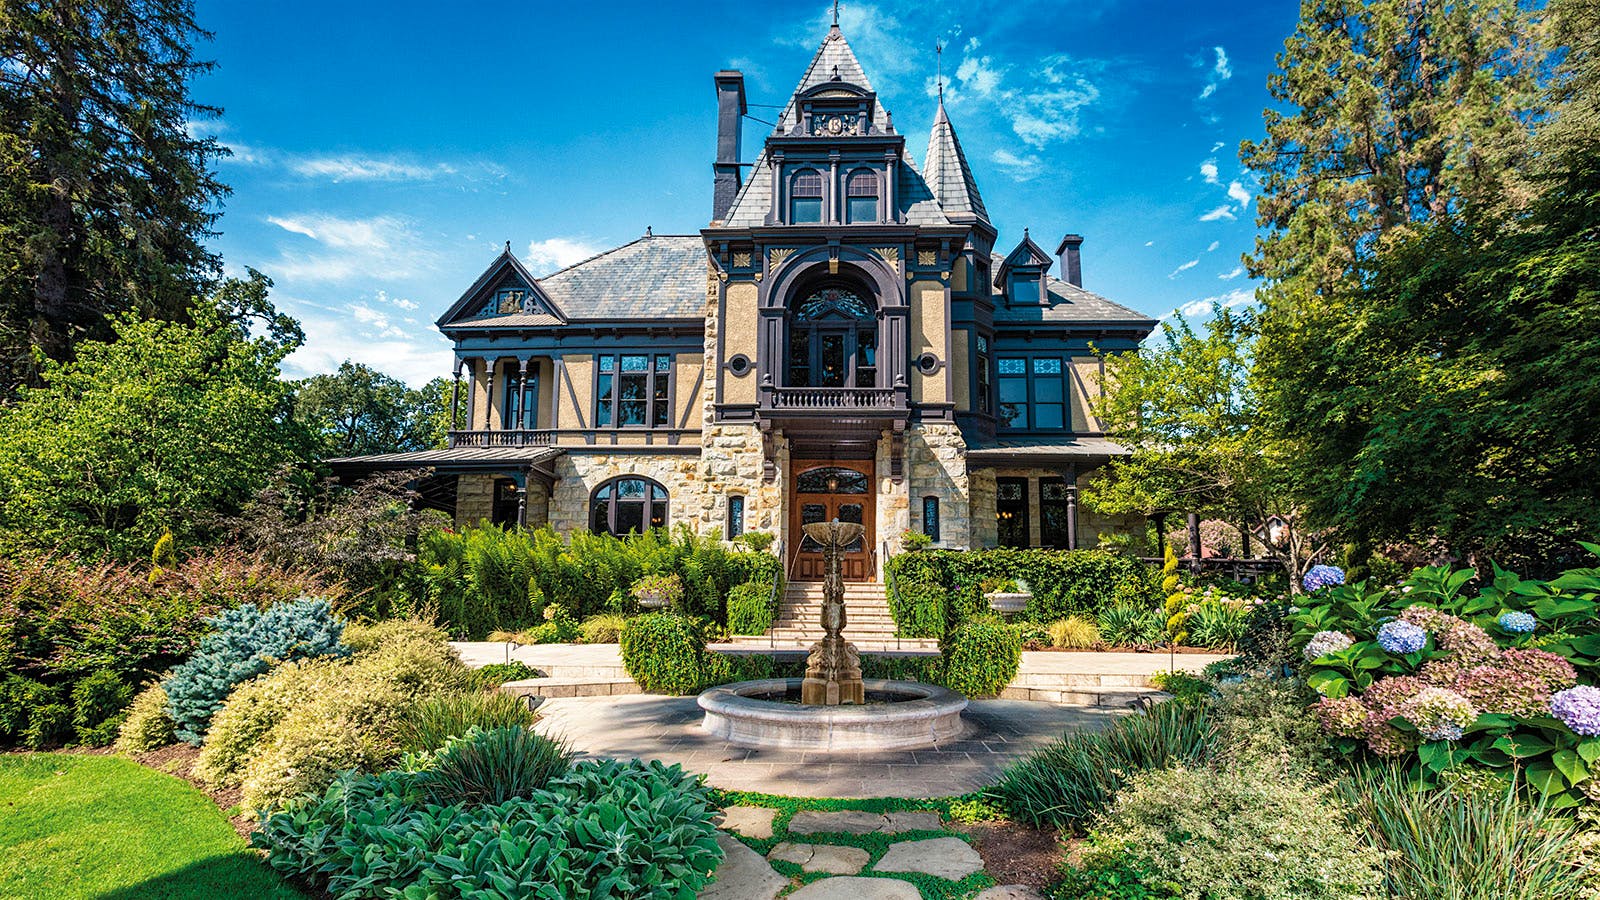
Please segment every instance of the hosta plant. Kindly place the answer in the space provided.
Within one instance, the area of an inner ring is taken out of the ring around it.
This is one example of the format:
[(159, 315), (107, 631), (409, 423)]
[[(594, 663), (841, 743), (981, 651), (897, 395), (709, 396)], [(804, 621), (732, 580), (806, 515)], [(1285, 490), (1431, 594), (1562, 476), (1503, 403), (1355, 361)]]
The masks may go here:
[[(1410, 765), (1425, 783), (1462, 764), (1472, 763), (1524, 781), (1551, 808), (1571, 807), (1600, 795), (1600, 688), (1594, 687), (1600, 669), (1600, 568), (1572, 569), (1549, 581), (1528, 580), (1495, 567), (1492, 580), (1476, 581), (1474, 571), (1425, 566), (1395, 589), (1363, 583), (1329, 586), (1303, 599), (1304, 607), (1292, 617), (1308, 683), (1322, 696), (1315, 710), (1323, 726), (1348, 751), (1365, 751)], [(1600, 546), (1584, 545), (1599, 555)]]

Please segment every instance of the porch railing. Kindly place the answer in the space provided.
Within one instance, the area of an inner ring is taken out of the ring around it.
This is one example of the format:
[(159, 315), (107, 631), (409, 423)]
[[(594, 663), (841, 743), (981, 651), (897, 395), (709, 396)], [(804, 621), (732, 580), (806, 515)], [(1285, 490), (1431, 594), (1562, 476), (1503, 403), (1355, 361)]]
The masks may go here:
[(892, 388), (830, 388), (808, 387), (778, 387), (772, 389), (771, 404), (773, 409), (790, 410), (892, 410), (896, 408), (896, 390)]
[(457, 447), (489, 448), (494, 447), (546, 447), (554, 444), (554, 432), (549, 430), (534, 430), (513, 429), (509, 430), (458, 430), (449, 432), (450, 446)]

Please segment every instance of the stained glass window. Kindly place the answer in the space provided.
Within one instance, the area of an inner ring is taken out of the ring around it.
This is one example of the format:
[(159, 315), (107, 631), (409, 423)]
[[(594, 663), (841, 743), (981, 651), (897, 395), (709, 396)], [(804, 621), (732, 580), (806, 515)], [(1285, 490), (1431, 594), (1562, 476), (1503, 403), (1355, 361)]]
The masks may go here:
[(1030, 542), (1029, 533), (1027, 487), (1027, 478), (1002, 478), (997, 480), (997, 497), (996, 508), (998, 541), (1001, 547), (1028, 547)]
[(635, 476), (623, 476), (606, 482), (596, 489), (591, 500), (591, 531), (598, 533), (606, 533), (620, 536), (632, 532), (641, 532), (653, 528), (666, 528), (668, 512), (668, 494), (665, 488), (653, 480)]
[(1070, 427), (1067, 385), (1068, 369), (1065, 358), (1058, 356), (1019, 357), (1000, 357), (996, 362), (999, 379), (999, 427), (1015, 430), (1063, 430)]
[(938, 496), (924, 496), (922, 509), (923, 525), (923, 532), (932, 540), (936, 542), (940, 540), (940, 506)]
[(868, 492), (868, 480), (865, 474), (856, 470), (842, 467), (819, 467), (804, 471), (797, 476), (795, 489), (798, 493), (811, 494), (864, 494)]
[(745, 505), (745, 498), (741, 495), (731, 495), (728, 499), (728, 507), (727, 538), (735, 538), (744, 533)]

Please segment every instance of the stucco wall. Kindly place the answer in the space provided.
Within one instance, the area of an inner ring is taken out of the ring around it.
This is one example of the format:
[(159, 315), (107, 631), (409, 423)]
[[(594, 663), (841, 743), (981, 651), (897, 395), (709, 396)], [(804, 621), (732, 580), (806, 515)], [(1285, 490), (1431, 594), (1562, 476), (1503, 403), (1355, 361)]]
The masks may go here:
[(593, 356), (588, 354), (563, 354), (563, 381), (558, 387), (557, 402), (560, 406), (559, 420), (562, 428), (568, 429), (593, 427), (594, 386), (593, 382), (594, 368)]
[[(755, 403), (757, 398), (757, 372), (760, 362), (757, 357), (758, 319), (758, 286), (750, 281), (728, 284), (726, 302), (726, 323), (721, 360), (716, 362), (718, 374), (723, 380), (723, 397), (725, 402), (735, 404)], [(719, 365), (734, 356), (742, 354), (749, 359), (752, 366), (742, 375), (736, 376)]]
[(923, 375), (916, 367), (916, 360), (924, 353), (932, 353), (942, 361), (946, 361), (946, 345), (948, 325), (944, 285), (935, 281), (919, 281), (912, 284), (909, 293), (911, 300), (908, 368), (911, 381), (911, 401), (935, 403), (948, 401), (947, 380), (949, 367), (942, 367), (930, 376)]

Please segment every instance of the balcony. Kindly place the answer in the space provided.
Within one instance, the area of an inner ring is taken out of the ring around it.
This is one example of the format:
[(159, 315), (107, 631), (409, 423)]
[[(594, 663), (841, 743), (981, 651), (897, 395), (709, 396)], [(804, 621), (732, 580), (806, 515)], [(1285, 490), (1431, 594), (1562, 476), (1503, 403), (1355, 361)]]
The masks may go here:
[(555, 433), (550, 430), (457, 430), (449, 432), (450, 447), (455, 448), (465, 447), (478, 448), (521, 447), (547, 447), (555, 444)]
[(775, 387), (771, 391), (769, 408), (775, 411), (813, 413), (829, 413), (862, 411), (877, 412), (893, 412), (904, 408), (904, 391), (893, 388)]

